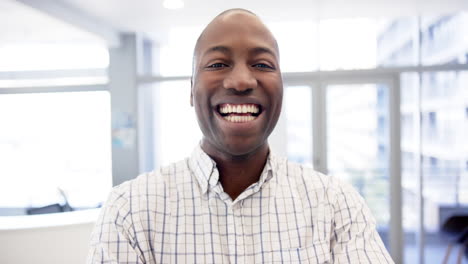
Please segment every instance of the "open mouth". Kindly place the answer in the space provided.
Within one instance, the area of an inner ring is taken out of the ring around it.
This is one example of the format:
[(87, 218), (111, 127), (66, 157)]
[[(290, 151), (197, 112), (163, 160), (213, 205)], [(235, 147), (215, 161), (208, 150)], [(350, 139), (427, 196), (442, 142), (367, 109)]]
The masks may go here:
[(217, 107), (218, 113), (226, 120), (230, 122), (236, 123), (249, 122), (253, 121), (258, 118), (258, 117), (262, 112), (262, 106), (255, 104), (222, 104)]

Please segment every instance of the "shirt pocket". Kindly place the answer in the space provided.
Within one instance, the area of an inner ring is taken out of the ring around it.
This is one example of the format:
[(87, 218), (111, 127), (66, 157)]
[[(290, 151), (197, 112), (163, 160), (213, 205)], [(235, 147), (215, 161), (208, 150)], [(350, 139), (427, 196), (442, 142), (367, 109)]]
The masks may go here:
[(330, 263), (330, 252), (329, 248), (328, 243), (324, 242), (320, 242), (307, 247), (281, 250), (272, 253), (272, 259), (271, 263), (312, 263), (323, 264)]

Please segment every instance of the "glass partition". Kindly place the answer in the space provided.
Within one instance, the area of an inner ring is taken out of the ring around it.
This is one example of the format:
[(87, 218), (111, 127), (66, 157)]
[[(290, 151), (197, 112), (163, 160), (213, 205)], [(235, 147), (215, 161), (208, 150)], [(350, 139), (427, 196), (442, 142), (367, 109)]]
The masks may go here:
[(383, 240), (387, 243), (390, 214), (389, 189), (389, 136), (388, 91), (389, 87), (384, 84), (371, 83), (367, 84), (347, 84), (327, 85), (326, 90), (327, 154), (328, 173), (351, 183), (365, 199), (377, 221), (378, 230)]

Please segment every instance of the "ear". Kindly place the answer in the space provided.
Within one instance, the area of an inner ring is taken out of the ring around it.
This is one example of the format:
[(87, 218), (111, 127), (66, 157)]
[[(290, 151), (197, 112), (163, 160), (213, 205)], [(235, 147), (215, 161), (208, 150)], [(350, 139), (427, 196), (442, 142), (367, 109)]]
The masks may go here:
[(193, 83), (192, 76), (190, 80), (191, 86), (190, 100), (190, 104), (193, 108)]

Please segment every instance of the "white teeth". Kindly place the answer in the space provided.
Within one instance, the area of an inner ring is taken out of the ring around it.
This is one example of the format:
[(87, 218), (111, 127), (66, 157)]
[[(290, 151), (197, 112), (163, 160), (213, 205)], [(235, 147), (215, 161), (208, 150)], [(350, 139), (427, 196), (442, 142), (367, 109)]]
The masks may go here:
[(244, 105), (236, 105), (226, 104), (222, 106), (221, 106), (219, 111), (223, 114), (236, 113), (259, 113), (259, 108), (255, 105), (250, 105), (252, 104), (247, 105), (243, 104)]
[(258, 117), (257, 116), (249, 115), (237, 115), (240, 114), (257, 114), (261, 111), (260, 110), (258, 106), (253, 104), (241, 104), (237, 105), (227, 104), (223, 104), (218, 111), (224, 115), (223, 118), (228, 121), (231, 122), (236, 123), (249, 122), (254, 120)]
[(236, 123), (245, 122), (253, 121), (256, 117), (252, 116), (245, 116), (233, 115), (229, 115), (231, 116), (226, 116), (223, 118), (227, 120), (227, 121)]

